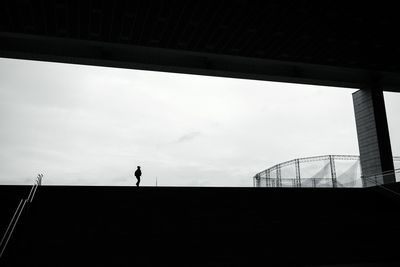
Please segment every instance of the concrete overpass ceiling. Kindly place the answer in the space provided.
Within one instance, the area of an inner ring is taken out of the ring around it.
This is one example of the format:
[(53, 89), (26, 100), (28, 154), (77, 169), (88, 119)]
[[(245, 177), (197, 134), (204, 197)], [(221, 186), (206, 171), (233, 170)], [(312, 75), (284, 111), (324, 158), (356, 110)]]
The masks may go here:
[(321, 1), (192, 1), (83, 1), (75, 0), (53, 1), (10, 0), (0, 2), (0, 56), (87, 64), (180, 72), (235, 77), (355, 87), (377, 80), (388, 90), (399, 91), (400, 45), (396, 37), (400, 23), (396, 8), (394, 4), (385, 3)]

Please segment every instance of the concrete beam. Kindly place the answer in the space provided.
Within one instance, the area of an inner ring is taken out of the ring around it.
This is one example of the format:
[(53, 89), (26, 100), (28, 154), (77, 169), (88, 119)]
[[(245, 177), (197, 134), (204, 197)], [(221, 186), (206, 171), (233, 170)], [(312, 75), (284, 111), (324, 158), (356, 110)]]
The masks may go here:
[(68, 38), (61, 38), (0, 32), (0, 57), (46, 61), (79, 64), (169, 72), (226, 77), (295, 83), (353, 88), (362, 88), (368, 85), (372, 76), (380, 76), (381, 83), (387, 91), (400, 92), (400, 73), (368, 70), (335, 66), (319, 65), (285, 61), (198, 52), (178, 50), (110, 43), (90, 40), (79, 40)]

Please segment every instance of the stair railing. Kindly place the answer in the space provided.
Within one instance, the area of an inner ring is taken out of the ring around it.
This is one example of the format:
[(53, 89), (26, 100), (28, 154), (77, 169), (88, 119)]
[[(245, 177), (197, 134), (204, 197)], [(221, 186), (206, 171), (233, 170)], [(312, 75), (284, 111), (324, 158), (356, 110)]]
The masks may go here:
[(396, 175), (396, 173), (400, 173), (400, 168), (397, 168), (397, 169), (386, 171), (368, 176), (362, 176), (362, 179), (384, 189), (385, 190), (394, 194), (395, 195), (400, 196), (400, 194), (399, 193), (388, 188), (383, 184), (379, 183), (378, 181), (379, 177), (381, 179), (385, 176), (389, 176)]
[(31, 189), (27, 198), (22, 198), (19, 203), (3, 236), (0, 243), (0, 259), (1, 259), (3, 255), (12, 236), (16, 226), (18, 223), (21, 217), (22, 212), (26, 209), (27, 209), (28, 205), (32, 202), (36, 192), (37, 188), (41, 185), (43, 176), (43, 174), (39, 174), (36, 179), (35, 183), (31, 188)]

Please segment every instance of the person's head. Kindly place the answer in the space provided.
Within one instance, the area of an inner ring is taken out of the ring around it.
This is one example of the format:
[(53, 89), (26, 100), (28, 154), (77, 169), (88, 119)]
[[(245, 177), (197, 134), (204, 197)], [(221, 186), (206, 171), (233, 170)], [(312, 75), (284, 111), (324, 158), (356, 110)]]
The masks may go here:
[(137, 166), (138, 169), (140, 169), (140, 166)]

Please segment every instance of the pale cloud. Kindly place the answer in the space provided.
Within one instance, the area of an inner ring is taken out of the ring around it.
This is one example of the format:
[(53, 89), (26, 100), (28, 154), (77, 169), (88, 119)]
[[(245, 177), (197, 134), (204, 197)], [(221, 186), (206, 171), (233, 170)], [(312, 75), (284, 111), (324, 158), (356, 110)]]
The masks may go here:
[(201, 134), (201, 132), (196, 131), (198, 132), (191, 132), (184, 135), (177, 139), (176, 143), (180, 143), (189, 141), (194, 139), (200, 136)]

